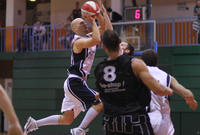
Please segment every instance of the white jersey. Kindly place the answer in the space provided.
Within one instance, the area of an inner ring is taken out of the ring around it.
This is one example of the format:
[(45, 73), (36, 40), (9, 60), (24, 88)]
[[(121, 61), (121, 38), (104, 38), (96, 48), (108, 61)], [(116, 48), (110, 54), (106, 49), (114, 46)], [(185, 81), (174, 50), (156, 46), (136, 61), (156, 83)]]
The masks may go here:
[[(151, 97), (150, 110), (151, 112), (155, 110), (158, 110), (162, 112), (163, 113), (170, 113), (170, 108), (168, 100), (166, 96), (160, 96), (151, 91)], [(157, 67), (152, 67), (148, 66), (148, 69), (150, 73), (158, 82), (164, 86), (169, 87), (170, 83), (171, 83), (171, 79), (170, 75), (165, 72), (161, 70)]]
[[(151, 98), (150, 107), (150, 111), (149, 115), (150, 119), (155, 135), (173, 135), (174, 133), (174, 129), (170, 116), (170, 107), (168, 99), (166, 96), (160, 96), (151, 91)], [(157, 67), (153, 67), (147, 66), (150, 73), (158, 82), (164, 86), (169, 87), (171, 82), (171, 76), (165, 72), (161, 70)]]
[[(88, 74), (90, 74), (90, 72), (95, 56), (96, 50), (96, 46), (92, 46), (94, 47), (86, 48), (85, 48), (79, 53), (78, 54), (73, 52), (73, 51), (72, 49), (71, 61), (71, 65), (68, 69), (68, 74), (73, 74), (77, 75), (81, 77), (87, 77)], [(72, 45), (73, 47), (73, 43), (77, 40), (80, 39), (88, 38), (90, 37), (84, 37), (77, 35), (75, 35), (73, 40), (72, 41)]]

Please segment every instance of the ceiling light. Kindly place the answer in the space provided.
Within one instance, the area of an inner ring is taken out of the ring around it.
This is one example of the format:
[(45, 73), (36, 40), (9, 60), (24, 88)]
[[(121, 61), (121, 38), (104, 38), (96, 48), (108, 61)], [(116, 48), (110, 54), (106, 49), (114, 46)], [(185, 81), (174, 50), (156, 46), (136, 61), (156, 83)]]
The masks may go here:
[(30, 0), (28, 1), (34, 2), (37, 0)]

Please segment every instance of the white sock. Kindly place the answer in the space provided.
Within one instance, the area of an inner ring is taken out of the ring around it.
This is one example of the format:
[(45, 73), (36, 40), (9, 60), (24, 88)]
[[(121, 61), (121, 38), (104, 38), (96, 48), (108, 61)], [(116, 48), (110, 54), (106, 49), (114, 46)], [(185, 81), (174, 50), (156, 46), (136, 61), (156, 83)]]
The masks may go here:
[(53, 115), (48, 117), (47, 117), (36, 121), (38, 127), (49, 125), (58, 125), (59, 124), (58, 121), (58, 117), (59, 119), (60, 115)]
[(79, 126), (80, 128), (85, 129), (86, 129), (91, 122), (99, 113), (100, 112), (98, 112), (92, 107), (90, 107), (82, 121), (80, 125)]

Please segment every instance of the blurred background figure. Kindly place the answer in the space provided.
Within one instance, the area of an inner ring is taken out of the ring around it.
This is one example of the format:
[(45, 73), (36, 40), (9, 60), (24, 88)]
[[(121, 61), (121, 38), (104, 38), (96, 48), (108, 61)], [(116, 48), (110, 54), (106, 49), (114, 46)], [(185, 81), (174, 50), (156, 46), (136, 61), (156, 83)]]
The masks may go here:
[(74, 8), (71, 15), (72, 19), (81, 18), (81, 13), (80, 2), (78, 0), (75, 4), (75, 10)]
[(31, 27), (29, 27), (27, 23), (24, 23), (22, 30), (22, 34), (20, 38), (18, 39), (17, 44), (17, 52), (21, 52), (30, 51), (31, 44), (30, 46), (31, 43), (30, 40), (32, 35), (32, 31)]
[(110, 8), (108, 8), (107, 11), (110, 18), (111, 22), (117, 22), (122, 20), (122, 15), (121, 15), (118, 13), (114, 11)]
[(64, 25), (64, 32), (65, 32), (64, 36), (60, 37), (59, 40), (59, 41), (64, 47), (65, 48), (69, 49), (71, 44), (71, 42), (74, 36), (73, 32), (71, 28), (71, 24), (70, 26), (71, 22), (71, 17), (67, 17), (66, 21)]
[(125, 48), (124, 53), (125, 54), (132, 56), (134, 55), (134, 48), (132, 44), (128, 43), (127, 47)]
[(194, 8), (193, 15), (197, 17), (196, 18), (193, 23), (193, 30), (197, 32), (198, 40), (198, 44), (200, 44), (200, 36), (199, 32), (200, 28), (200, 0), (196, 0), (196, 4)]
[(137, 6), (137, 1), (136, 0), (132, 0), (132, 4), (134, 8), (135, 7)]
[(46, 30), (44, 26), (42, 26), (40, 21), (37, 21), (33, 28), (33, 43), (34, 49), (39, 50), (41, 50), (43, 48), (43, 44), (45, 37), (44, 38), (46, 31)]
[(4, 52), (5, 50), (5, 30), (3, 30), (4, 28), (4, 26), (2, 22), (0, 20), (0, 52)]
[(128, 44), (127, 42), (121, 42), (120, 45), (120, 47), (123, 51), (123, 53), (126, 48), (127, 48)]

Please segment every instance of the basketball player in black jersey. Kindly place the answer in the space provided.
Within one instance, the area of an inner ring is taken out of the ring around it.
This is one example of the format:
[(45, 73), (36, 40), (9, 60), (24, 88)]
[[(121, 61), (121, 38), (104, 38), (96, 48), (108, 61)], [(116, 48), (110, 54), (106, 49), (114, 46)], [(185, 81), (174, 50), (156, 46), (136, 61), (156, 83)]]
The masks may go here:
[(153, 131), (150, 122), (149, 118), (146, 111), (146, 106), (149, 105), (151, 97), (149, 88), (159, 95), (172, 95), (172, 90), (159, 84), (149, 73), (145, 63), (141, 60), (132, 57), (128, 55), (121, 55), (121, 52), (119, 44), (121, 42), (118, 36), (114, 31), (110, 30), (106, 30), (102, 37), (103, 46), (105, 51), (108, 55), (108, 59), (98, 64), (95, 69), (96, 85), (99, 91), (101, 99), (104, 105), (104, 116), (103, 121), (104, 125), (105, 135), (153, 135)]
[[(102, 110), (103, 106), (99, 98), (98, 99), (98, 94), (87, 86), (86, 81), (90, 72), (93, 62), (95, 55), (96, 49), (96, 45), (100, 43), (100, 34), (104, 32), (105, 28), (109, 28), (112, 29), (110, 22), (107, 15), (106, 11), (101, 2), (101, 0), (97, 0), (99, 4), (104, 16), (100, 14), (97, 15), (97, 20), (100, 25), (99, 29), (97, 26), (94, 18), (85, 13), (81, 16), (85, 19), (79, 18), (72, 21), (71, 25), (72, 29), (75, 34), (72, 43), (71, 66), (67, 69), (68, 75), (64, 85), (65, 96), (63, 100), (61, 112), (64, 114), (60, 115), (53, 115), (43, 119), (39, 120), (34, 120), (31, 116), (28, 120), (25, 126), (25, 133), (28, 133), (37, 129), (41, 126), (50, 125), (59, 125), (61, 124), (70, 125), (73, 121), (79, 114), (82, 111), (88, 110), (81, 124), (77, 128), (71, 129), (71, 135), (85, 135), (87, 130), (86, 129), (90, 122), (96, 117), (98, 113)], [(91, 23), (92, 33), (88, 34), (89, 30), (85, 20)]]

